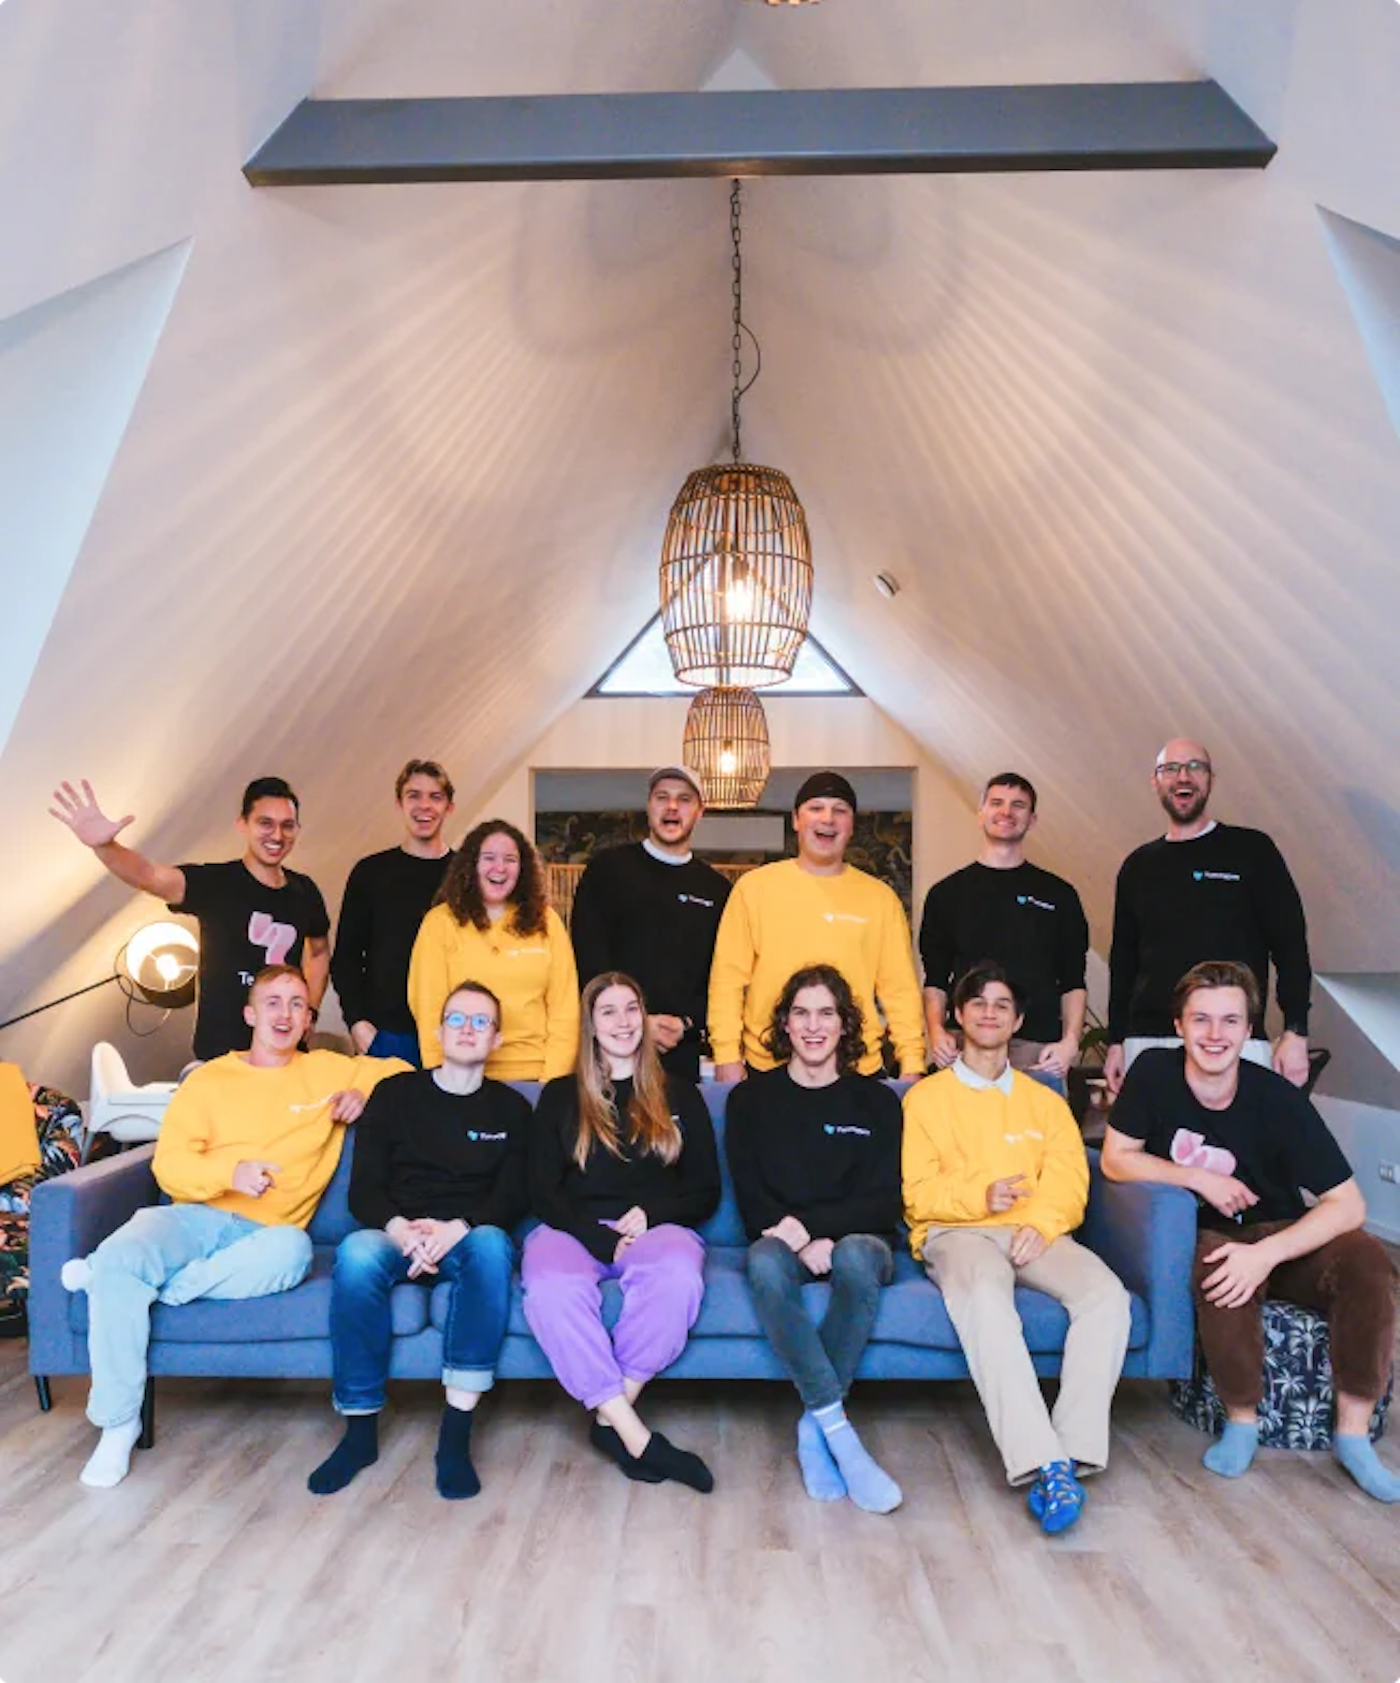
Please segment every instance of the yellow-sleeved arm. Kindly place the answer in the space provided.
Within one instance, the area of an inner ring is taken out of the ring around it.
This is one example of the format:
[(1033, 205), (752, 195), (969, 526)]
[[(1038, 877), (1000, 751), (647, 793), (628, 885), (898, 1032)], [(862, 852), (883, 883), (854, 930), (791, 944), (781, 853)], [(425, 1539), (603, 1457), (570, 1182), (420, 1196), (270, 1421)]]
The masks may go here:
[(716, 1065), (738, 1063), (742, 1056), (742, 1036), (745, 998), (753, 974), (756, 952), (747, 900), (741, 880), (729, 897), (719, 923), (710, 974), (708, 1009), (708, 1022), (713, 1059)]
[(343, 1086), (358, 1091), (367, 1097), (381, 1081), (395, 1074), (411, 1072), (412, 1066), (402, 1059), (374, 1057), (359, 1055), (345, 1060), (349, 1067)]
[(906, 1220), (911, 1228), (917, 1256), (923, 1229), (930, 1225), (958, 1225), (988, 1221), (986, 1192), (989, 1179), (984, 1175), (957, 1177), (944, 1168), (938, 1144), (939, 1134), (948, 1122), (938, 1097), (925, 1089), (934, 1078), (928, 1078), (905, 1094), (902, 1154), (902, 1180)]
[(545, 1000), (546, 1030), (543, 1081), (573, 1073), (577, 1061), (580, 1027), (579, 987), (573, 946), (568, 933), (553, 908), (546, 908), (546, 917), (550, 954)]
[(162, 1190), (179, 1203), (208, 1203), (232, 1190), (232, 1173), (241, 1157), (238, 1149), (215, 1147), (211, 1112), (201, 1097), (198, 1084), (177, 1089), (165, 1111), (152, 1163), (153, 1173)]
[(454, 981), (450, 963), (450, 942), (454, 931), (452, 914), (444, 907), (434, 907), (423, 919), (411, 953), (407, 990), (408, 1001), (418, 1033), (422, 1063), (425, 1069), (436, 1068), (442, 1061), (441, 1045), (437, 1033), (443, 1008)]
[(1045, 1088), (1044, 1098), (1038, 1105), (1038, 1118), (1047, 1138), (1043, 1166), (1034, 1192), (1018, 1211), (1018, 1225), (1033, 1226), (1049, 1243), (1078, 1227), (1083, 1221), (1087, 1200), (1089, 1177), (1087, 1159), (1080, 1131), (1066, 1102)]
[(927, 1067), (923, 1000), (913, 962), (910, 929), (902, 907), (893, 891), (889, 891), (881, 935), (881, 944), (875, 989), (878, 1002), (885, 1016), (902, 1075), (922, 1075)]

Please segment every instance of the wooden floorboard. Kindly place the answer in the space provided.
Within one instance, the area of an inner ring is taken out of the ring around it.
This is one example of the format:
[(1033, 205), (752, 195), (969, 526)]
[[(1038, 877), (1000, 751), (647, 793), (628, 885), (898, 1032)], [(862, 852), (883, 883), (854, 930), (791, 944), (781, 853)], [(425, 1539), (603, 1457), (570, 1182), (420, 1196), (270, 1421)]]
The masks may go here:
[(85, 1381), (54, 1381), (55, 1410), (39, 1414), (19, 1344), (0, 1351), (0, 1465), (6, 1520), (0, 1539), (0, 1678), (6, 1683), (374, 1683), (406, 1675), (497, 1683), (760, 1683), (897, 1678), (900, 1683), (1353, 1683), (1393, 1683), (1400, 1674), (1400, 1513), (1365, 1499), (1326, 1457), (1267, 1452), (1244, 1481), (1219, 1481), (1199, 1466), (1205, 1439), (1167, 1414), (1163, 1385), (1126, 1381), (1119, 1394), (1112, 1468), (1091, 1484), (1087, 1517), (1065, 1538), (1043, 1539), (1003, 1479), (970, 1386), (868, 1385), (854, 1397), (852, 1415), (907, 1494), (904, 1509), (887, 1519), (805, 1499), (791, 1454), (795, 1399), (783, 1387), (758, 1384), (658, 1384), (650, 1399), (653, 1421), (712, 1463), (716, 1494), (632, 1485), (586, 1447), (580, 1414), (548, 1383), (509, 1383), (484, 1405), (477, 1435), (483, 1496), (464, 1504), (443, 1503), (431, 1486), (439, 1397), (429, 1385), (395, 1387), (377, 1465), (337, 1498), (312, 1499), (304, 1479), (337, 1436), (324, 1385), (162, 1381), (157, 1445), (115, 1492), (87, 1492), (76, 1479), (94, 1438), (82, 1415)]

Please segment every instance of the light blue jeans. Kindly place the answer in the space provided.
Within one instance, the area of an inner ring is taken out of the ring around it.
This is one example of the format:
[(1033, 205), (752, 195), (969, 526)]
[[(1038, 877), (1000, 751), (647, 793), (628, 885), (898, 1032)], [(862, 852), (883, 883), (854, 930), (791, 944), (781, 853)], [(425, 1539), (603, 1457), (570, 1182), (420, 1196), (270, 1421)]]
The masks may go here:
[(146, 1380), (151, 1306), (156, 1301), (177, 1306), (197, 1298), (244, 1299), (290, 1289), (304, 1280), (314, 1256), (311, 1241), (302, 1229), (286, 1225), (265, 1225), (206, 1205), (180, 1204), (142, 1209), (90, 1254), (88, 1351), (92, 1378), (87, 1415), (92, 1424), (104, 1429), (131, 1421), (140, 1413)]

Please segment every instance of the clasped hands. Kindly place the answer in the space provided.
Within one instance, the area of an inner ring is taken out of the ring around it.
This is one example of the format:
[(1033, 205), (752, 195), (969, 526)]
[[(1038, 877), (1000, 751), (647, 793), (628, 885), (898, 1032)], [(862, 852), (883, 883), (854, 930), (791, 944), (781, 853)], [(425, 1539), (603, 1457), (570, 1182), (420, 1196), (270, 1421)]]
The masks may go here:
[[(1001, 1214), (1013, 1209), (1018, 1201), (1030, 1196), (1031, 1188), (1025, 1184), (1027, 1177), (1023, 1174), (1014, 1174), (989, 1182), (985, 1195), (986, 1208), (990, 1214)], [(1036, 1227), (1023, 1225), (1014, 1229), (1009, 1254), (1014, 1267), (1023, 1267), (1037, 1259), (1047, 1248), (1047, 1241)]]
[(813, 1239), (800, 1219), (792, 1215), (786, 1215), (779, 1222), (764, 1230), (762, 1236), (774, 1238), (788, 1246), (814, 1275), (823, 1276), (831, 1271), (834, 1242), (831, 1238)]
[(435, 1274), (442, 1258), (468, 1234), (470, 1225), (461, 1219), (444, 1221), (426, 1217), (412, 1220), (400, 1216), (392, 1218), (384, 1230), (410, 1262), (408, 1279), (415, 1279), (424, 1274)]

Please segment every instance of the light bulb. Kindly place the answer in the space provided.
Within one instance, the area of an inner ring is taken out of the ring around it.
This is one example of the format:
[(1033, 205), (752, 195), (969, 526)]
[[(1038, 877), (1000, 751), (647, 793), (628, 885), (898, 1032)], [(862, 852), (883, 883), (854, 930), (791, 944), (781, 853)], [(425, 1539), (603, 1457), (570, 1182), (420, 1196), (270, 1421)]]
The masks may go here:
[(155, 956), (154, 961), (155, 967), (162, 980), (168, 984), (173, 983), (180, 977), (181, 967), (173, 955), (167, 952), (161, 952)]
[(754, 590), (748, 563), (741, 557), (730, 557), (728, 568), (728, 576), (724, 590), (724, 604), (727, 617), (733, 621), (748, 621), (754, 612)]
[(727, 776), (734, 776), (738, 769), (738, 758), (731, 744), (726, 743), (722, 748), (719, 757), (719, 768), (722, 775)]

